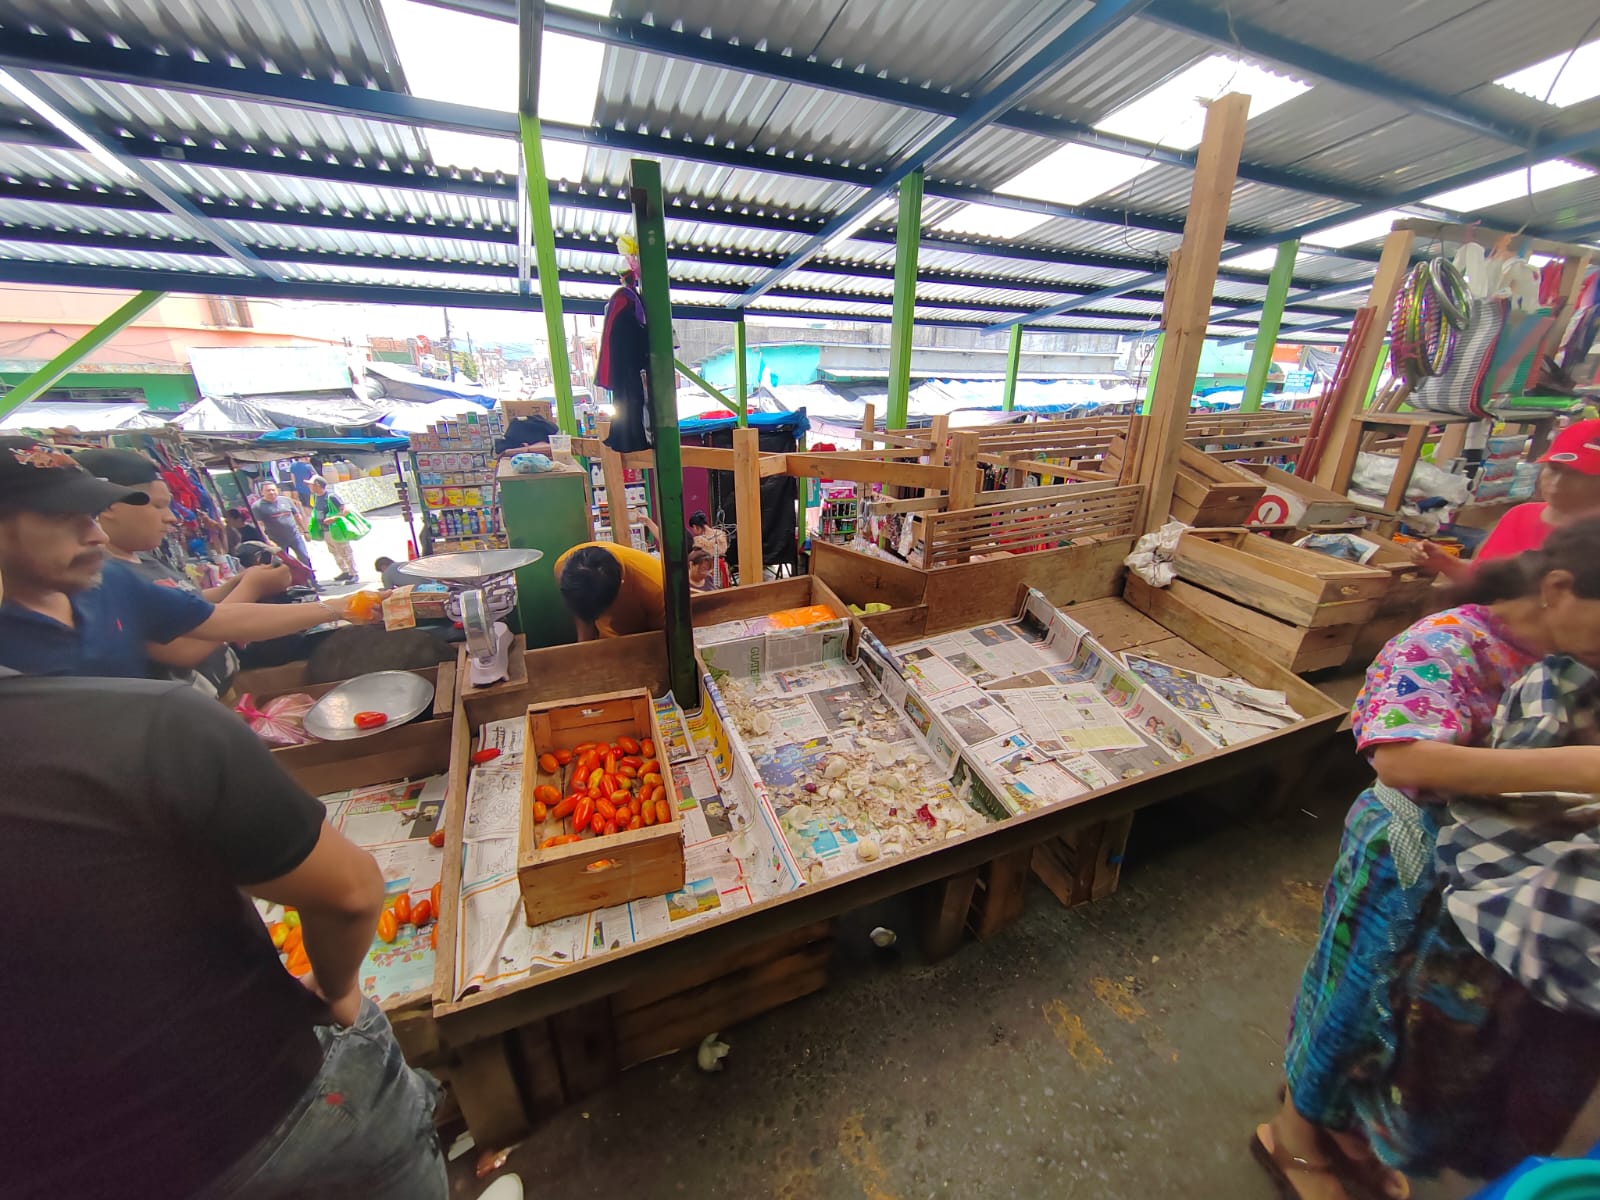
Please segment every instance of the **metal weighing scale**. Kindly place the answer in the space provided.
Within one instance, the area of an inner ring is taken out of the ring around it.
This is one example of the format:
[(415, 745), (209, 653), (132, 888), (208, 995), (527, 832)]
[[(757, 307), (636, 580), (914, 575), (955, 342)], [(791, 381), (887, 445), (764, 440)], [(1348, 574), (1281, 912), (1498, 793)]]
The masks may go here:
[(469, 654), (471, 687), (483, 687), (507, 678), (509, 654), (513, 636), (503, 619), (516, 605), (516, 589), (513, 571), (542, 559), (544, 552), (536, 549), (499, 549), (435, 554), (404, 563), (402, 569), (406, 574), (445, 583), (451, 594), (445, 612), (462, 625)]

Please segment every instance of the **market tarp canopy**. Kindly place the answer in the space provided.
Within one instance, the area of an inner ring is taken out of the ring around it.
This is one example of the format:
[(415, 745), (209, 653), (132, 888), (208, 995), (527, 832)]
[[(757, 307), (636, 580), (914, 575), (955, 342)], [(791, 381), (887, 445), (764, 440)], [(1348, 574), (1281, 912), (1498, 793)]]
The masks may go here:
[(381, 396), (394, 400), (418, 403), (430, 403), (441, 399), (460, 398), (470, 400), (482, 408), (493, 409), (497, 399), (489, 392), (468, 381), (450, 381), (430, 379), (409, 368), (396, 364), (374, 361), (365, 364), (368, 376), (367, 391), (374, 398)]
[(279, 425), (252, 402), (238, 397), (205, 397), (175, 418), (174, 423), (189, 434), (248, 435), (272, 431)]
[(34, 401), (24, 404), (0, 421), (0, 430), (26, 430), (75, 429), (81, 432), (107, 432), (129, 429), (158, 427), (167, 422), (163, 418), (147, 416), (144, 403), (82, 403)]
[(468, 398), (434, 400), (430, 403), (393, 405), (380, 423), (396, 433), (414, 433), (426, 430), (439, 421), (454, 419), (467, 414), (481, 414), (482, 410)]

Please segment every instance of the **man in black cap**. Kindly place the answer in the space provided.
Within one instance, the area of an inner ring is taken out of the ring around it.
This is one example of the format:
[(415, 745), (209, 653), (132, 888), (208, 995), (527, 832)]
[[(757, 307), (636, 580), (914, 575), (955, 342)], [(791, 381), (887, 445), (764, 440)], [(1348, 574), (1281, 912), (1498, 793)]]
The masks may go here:
[[(438, 1089), (429, 1077), (408, 1068), (387, 1019), (360, 985), (386, 889), (372, 856), (331, 827), (322, 804), (296, 784), (238, 716), (182, 684), (144, 680), (28, 677), (0, 666), (0, 726), (7, 734), (0, 808), (16, 896), (0, 931), (0, 960), (30, 974), (0, 1025), (0, 1057), (12, 1082), (0, 1090), (0, 1125), (7, 1133), (4, 1195), (29, 1198), (358, 1196), (368, 1200), (444, 1200), (449, 1189), (432, 1119)], [(298, 981), (285, 969), (250, 896), (296, 908), (310, 971)], [(119, 490), (82, 473), (53, 477), (44, 489), (62, 517), (79, 517)], [(81, 580), (92, 575), (93, 534), (79, 529), (54, 559)], [(32, 450), (29, 470), (63, 471), (52, 453)]]
[(0, 572), (6, 593), (0, 605), (0, 665), (22, 673), (144, 678), (156, 673), (145, 647), (189, 635), (217, 642), (248, 642), (298, 632), (331, 620), (350, 619), (348, 612), (328, 604), (231, 604), (217, 608), (197, 594), (157, 586), (103, 553), (107, 540), (95, 517), (114, 503), (146, 504), (148, 495), (89, 475), (63, 452), (30, 438), (0, 437)]

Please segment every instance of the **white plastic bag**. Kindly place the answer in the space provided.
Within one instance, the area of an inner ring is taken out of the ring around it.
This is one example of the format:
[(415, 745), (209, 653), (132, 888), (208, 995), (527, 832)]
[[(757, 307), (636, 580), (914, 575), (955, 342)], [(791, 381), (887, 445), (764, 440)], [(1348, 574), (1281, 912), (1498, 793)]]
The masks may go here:
[(1171, 521), (1157, 530), (1141, 536), (1131, 554), (1125, 559), (1125, 564), (1140, 578), (1153, 586), (1163, 588), (1169, 585), (1177, 575), (1172, 564), (1179, 538), (1190, 527), (1179, 521)]

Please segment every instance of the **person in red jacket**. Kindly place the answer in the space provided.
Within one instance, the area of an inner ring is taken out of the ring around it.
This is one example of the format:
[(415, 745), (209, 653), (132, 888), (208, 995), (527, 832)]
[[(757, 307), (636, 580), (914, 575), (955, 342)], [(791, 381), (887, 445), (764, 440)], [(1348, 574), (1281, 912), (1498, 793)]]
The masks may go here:
[(1538, 482), (1542, 500), (1517, 505), (1505, 513), (1469, 562), (1453, 557), (1431, 542), (1421, 542), (1417, 548), (1418, 562), (1453, 580), (1464, 580), (1472, 574), (1475, 563), (1507, 558), (1542, 547), (1552, 529), (1600, 512), (1600, 418), (1574, 423), (1556, 435), (1540, 462), (1545, 465)]

